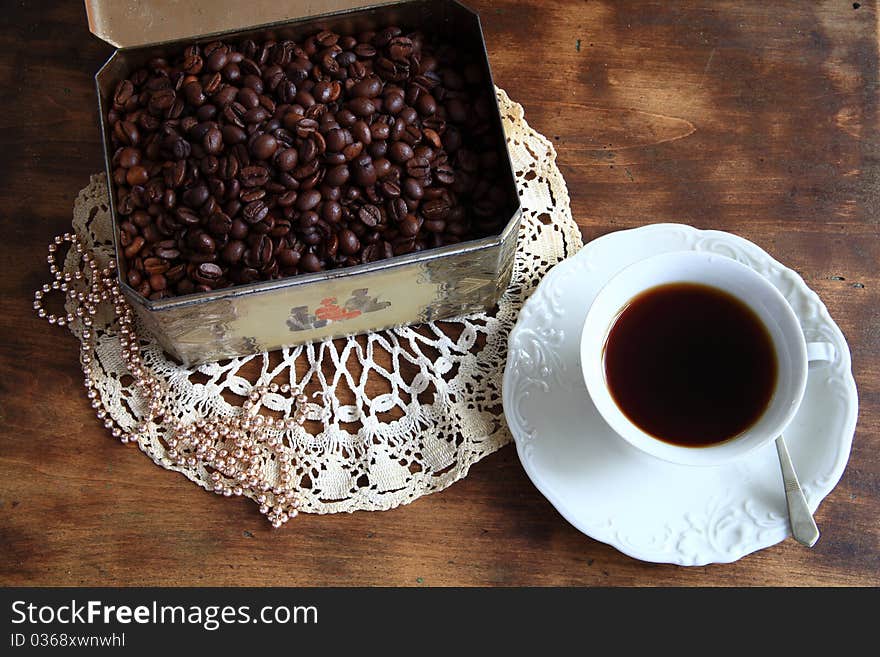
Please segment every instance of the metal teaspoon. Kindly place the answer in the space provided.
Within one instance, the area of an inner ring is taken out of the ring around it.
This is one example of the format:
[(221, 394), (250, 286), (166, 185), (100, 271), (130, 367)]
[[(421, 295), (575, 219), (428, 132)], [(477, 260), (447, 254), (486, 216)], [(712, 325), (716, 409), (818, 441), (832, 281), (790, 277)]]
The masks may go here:
[(808, 506), (784, 440), (781, 434), (775, 441), (782, 473), (790, 523), (793, 537), (800, 543), (808, 547), (813, 547), (819, 539), (820, 533)]

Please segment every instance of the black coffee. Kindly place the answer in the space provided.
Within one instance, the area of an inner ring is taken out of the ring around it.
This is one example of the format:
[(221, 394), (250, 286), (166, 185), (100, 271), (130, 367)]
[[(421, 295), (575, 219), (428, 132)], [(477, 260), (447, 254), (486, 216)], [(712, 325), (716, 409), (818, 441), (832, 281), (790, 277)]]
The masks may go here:
[(619, 408), (633, 423), (652, 436), (672, 444), (695, 447), (712, 445), (734, 437), (752, 426), (768, 407), (776, 384), (778, 367), (771, 337), (763, 323), (750, 308), (732, 295), (713, 287), (689, 283), (673, 283), (649, 289), (632, 299), (613, 324), (605, 345), (604, 364), (606, 379), (612, 396)]

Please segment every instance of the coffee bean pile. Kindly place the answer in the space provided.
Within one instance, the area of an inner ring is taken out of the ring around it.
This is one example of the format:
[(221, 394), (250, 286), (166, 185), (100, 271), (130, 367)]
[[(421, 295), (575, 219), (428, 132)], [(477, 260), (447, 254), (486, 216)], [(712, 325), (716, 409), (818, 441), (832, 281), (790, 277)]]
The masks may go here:
[(503, 144), (491, 120), (495, 100), (475, 54), (393, 26), (349, 37), (324, 30), (301, 41), (220, 42), (188, 46), (177, 58), (156, 58), (117, 84), (108, 115), (122, 263), (128, 283), (145, 297), (156, 299), (371, 262), (499, 233), (514, 205), (504, 184)]

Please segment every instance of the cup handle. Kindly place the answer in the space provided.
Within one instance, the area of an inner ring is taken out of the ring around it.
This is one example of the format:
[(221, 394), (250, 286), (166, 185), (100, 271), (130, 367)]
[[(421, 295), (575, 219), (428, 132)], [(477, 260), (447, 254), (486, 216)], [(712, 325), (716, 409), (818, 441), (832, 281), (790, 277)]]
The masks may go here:
[(807, 359), (810, 363), (819, 362), (834, 362), (836, 355), (836, 348), (832, 343), (826, 342), (809, 342), (806, 344), (807, 352)]

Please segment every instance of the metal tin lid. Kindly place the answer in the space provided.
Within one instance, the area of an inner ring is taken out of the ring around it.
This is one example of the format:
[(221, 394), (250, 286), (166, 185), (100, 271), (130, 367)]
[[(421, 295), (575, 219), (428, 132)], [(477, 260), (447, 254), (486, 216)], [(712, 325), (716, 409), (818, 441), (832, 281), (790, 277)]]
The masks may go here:
[(90, 31), (103, 40), (117, 47), (133, 47), (193, 37), (200, 37), (216, 33), (325, 14), (350, 9), (381, 5), (382, 0), (111, 0), (84, 0)]

